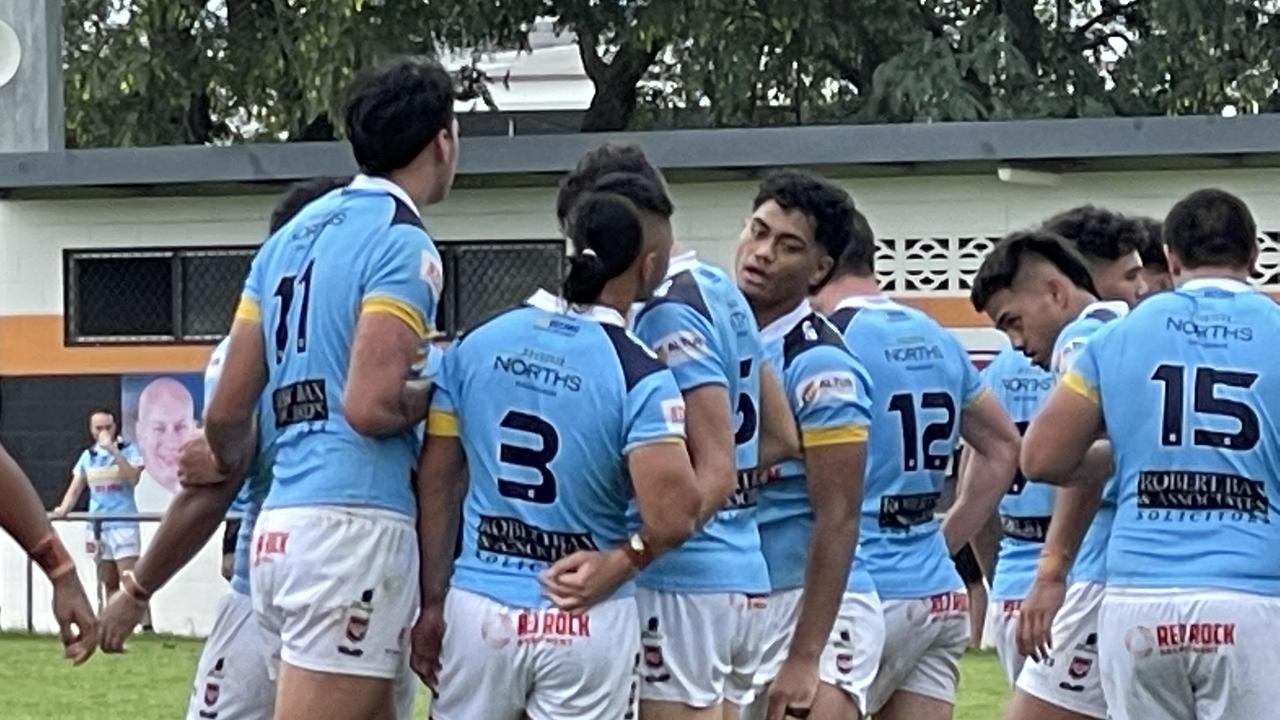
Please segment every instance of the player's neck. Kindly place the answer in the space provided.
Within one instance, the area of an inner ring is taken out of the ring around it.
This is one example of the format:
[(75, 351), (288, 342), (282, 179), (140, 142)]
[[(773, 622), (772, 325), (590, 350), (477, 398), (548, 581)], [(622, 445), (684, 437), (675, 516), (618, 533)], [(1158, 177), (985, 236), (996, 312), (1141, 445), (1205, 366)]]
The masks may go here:
[(430, 175), (413, 170), (411, 166), (393, 171), (386, 176), (387, 180), (396, 184), (405, 191), (418, 207), (422, 207), (432, 203), (431, 192), (432, 184)]
[(794, 310), (804, 301), (806, 297), (802, 296), (797, 298), (789, 298), (782, 302), (766, 306), (753, 304), (751, 306), (759, 328), (766, 328), (775, 321)]
[(625, 281), (621, 278), (616, 278), (606, 284), (594, 304), (610, 308), (619, 312), (622, 316), (626, 317), (637, 295), (637, 289), (634, 283)]
[(1073, 290), (1069, 299), (1067, 308), (1069, 321), (1073, 320), (1081, 314), (1085, 308), (1094, 303), (1099, 301), (1098, 297), (1087, 291), (1077, 288)]
[(1230, 279), (1245, 283), (1249, 283), (1250, 275), (1247, 270), (1222, 266), (1202, 266), (1192, 269), (1182, 268), (1176, 280), (1178, 287), (1191, 280), (1211, 278), (1216, 279)]
[(822, 312), (828, 314), (834, 311), (839, 303), (851, 297), (863, 297), (880, 295), (882, 290), (873, 276), (861, 276), (846, 274), (834, 278), (815, 294), (813, 298), (813, 305)]

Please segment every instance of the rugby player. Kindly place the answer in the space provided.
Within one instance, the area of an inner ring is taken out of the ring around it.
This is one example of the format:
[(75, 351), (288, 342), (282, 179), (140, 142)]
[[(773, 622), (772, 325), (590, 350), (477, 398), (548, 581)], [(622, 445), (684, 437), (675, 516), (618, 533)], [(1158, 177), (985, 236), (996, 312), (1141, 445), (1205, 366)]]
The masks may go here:
[[(765, 361), (759, 335), (741, 292), (723, 271), (699, 260), (694, 252), (675, 244), (665, 280), (654, 296), (636, 315), (633, 331), (670, 367), (684, 397), (690, 454), (703, 497), (701, 518), (708, 521), (695, 536), (645, 569), (636, 580), (642, 644), (640, 715), (643, 720), (722, 718), (726, 702), (732, 715), (752, 700), (753, 678), (760, 660), (762, 607), (768, 592), (768, 575), (754, 518), (754, 493), (748, 488), (758, 466), (798, 453), (798, 438), (785, 396)], [(673, 209), (664, 181), (637, 145), (607, 144), (588, 152), (561, 184), (556, 213), (567, 232), (567, 211), (589, 186), (612, 173), (633, 173), (649, 183), (611, 182), (609, 188), (635, 204), (645, 224), (668, 227)], [(761, 461), (761, 438), (783, 447)], [(742, 493), (724, 507), (735, 486), (735, 471)]]
[(51, 583), (53, 591), (52, 608), (64, 649), (64, 656), (78, 665), (90, 658), (97, 647), (97, 623), (84, 589), (76, 572), (75, 563), (53, 528), (30, 481), (4, 447), (0, 444), (0, 493), (5, 499), (0, 505), (0, 527), (9, 533), (40, 568)]
[(825, 284), (850, 238), (853, 203), (846, 192), (821, 177), (788, 169), (768, 176), (760, 185), (736, 251), (736, 279), (759, 325), (769, 360), (780, 376), (801, 434), (805, 460), (784, 462), (770, 481), (759, 489), (757, 519), (771, 587), (766, 616), (765, 654), (755, 680), (758, 693), (768, 686), (767, 694), (752, 707), (752, 715), (778, 720), (787, 715), (817, 719), (841, 717), (847, 702), (840, 691), (856, 696), (866, 691), (881, 651), (880, 614), (869, 575), (859, 570), (853, 595), (845, 593), (856, 545), (872, 387), (865, 369), (830, 323), (811, 308), (808, 295)]
[(1142, 276), (1147, 288), (1147, 296), (1173, 288), (1174, 284), (1164, 247), (1162, 223), (1155, 218), (1145, 217), (1139, 219), (1146, 232), (1145, 240), (1139, 250), (1143, 265)]
[(1274, 419), (1280, 391), (1267, 339), (1280, 336), (1280, 312), (1273, 301), (1247, 284), (1258, 253), (1254, 220), (1242, 200), (1220, 190), (1201, 190), (1175, 204), (1164, 224), (1169, 265), (1179, 287), (1140, 304), (1127, 319), (1102, 329), (1085, 345), (1029, 430), (1022, 460), (1027, 473), (1058, 483), (1074, 482), (1094, 440), (1109, 428), (1117, 469), (1117, 510), (1108, 548), (1108, 584), (1100, 619), (1100, 652), (1109, 713), (1117, 720), (1274, 717), (1280, 694), (1271, 672), (1280, 659), (1274, 628), (1280, 613), (1280, 565), (1275, 507), (1280, 498), (1276, 459), (1280, 444)]
[[(243, 514), (235, 542), (229, 590), (220, 601), (213, 625), (199, 658), (186, 718), (200, 720), (214, 715), (221, 720), (271, 719), (274, 707), (274, 686), (267, 674), (268, 656), (253, 613), (250, 595), (249, 558), (255, 520), (270, 483), (269, 453), (274, 437), (274, 424), (255, 421), (259, 432), (257, 443), (258, 455), (244, 483), (220, 482), (209, 460), (208, 446), (199, 432), (183, 446), (178, 467), (182, 485), (158, 527), (154, 540), (124, 584), (123, 591), (115, 594), (100, 615), (102, 651), (119, 653), (141, 616), (148, 600), (200, 551), (234, 502)], [(310, 202), (346, 184), (350, 180), (323, 178), (296, 184), (280, 199), (270, 218), (269, 233), (274, 233)], [(205, 372), (205, 398), (213, 399), (220, 378), (229, 340), (225, 339), (213, 350)], [(270, 407), (260, 404), (257, 417), (269, 417)]]
[[(833, 278), (816, 295), (815, 301), (858, 353), (875, 383), (866, 478), (862, 502), (860, 541), (845, 603), (857, 598), (859, 568), (870, 574), (883, 611), (883, 652), (868, 694), (852, 692), (847, 684), (837, 684), (850, 706), (839, 717), (858, 717), (860, 711), (873, 713), (880, 720), (945, 720), (953, 715), (960, 660), (968, 645), (970, 622), (965, 586), (951, 557), (984, 525), (1015, 476), (1019, 438), (1017, 431), (994, 397), (984, 391), (976, 369), (958, 340), (924, 313), (882, 295), (874, 274), (875, 237), (865, 218), (854, 209), (851, 240), (836, 264)], [(958, 480), (955, 502), (941, 524), (935, 516), (945, 479), (961, 435), (970, 453)], [(855, 645), (863, 628), (855, 627)]]
[(1140, 252), (1146, 245), (1148, 234), (1142, 221), (1126, 217), (1116, 212), (1090, 205), (1084, 205), (1062, 212), (1045, 221), (1042, 228), (1067, 240), (1085, 261), (1099, 297), (1104, 300), (1120, 301), (1132, 308), (1148, 291), (1145, 281), (1144, 262)]
[(259, 398), (267, 392), (277, 433), (269, 490), (256, 524), (251, 574), (255, 615), (272, 645), (273, 671), (278, 669), (276, 718), (364, 719), (392, 715), (392, 684), (408, 652), (408, 635), (418, 603), (413, 471), (419, 444), (414, 428), (426, 414), (429, 387), (407, 383), (434, 318), (442, 280), (440, 257), (423, 226), (418, 207), (444, 200), (453, 181), (459, 149), (451, 78), (436, 62), (399, 60), (356, 77), (348, 92), (345, 113), (346, 132), (361, 173), (345, 188), (310, 204), (264, 243), (253, 263), (232, 330), (222, 378), (206, 415), (206, 434), (221, 477), (243, 477), (257, 446), (253, 423)]
[[(62, 518), (77, 504), (86, 484), (89, 489), (89, 513), (115, 513), (130, 514), (139, 512), (134, 494), (144, 466), (142, 455), (134, 444), (123, 441), (119, 436), (115, 414), (106, 408), (90, 411), (89, 430), (94, 443), (82, 452), (73, 469), (71, 482), (61, 502), (52, 512), (53, 517)], [(140, 534), (137, 520), (102, 521), (100, 536), (96, 536), (93, 524), (87, 526), (86, 548), (95, 556), (101, 588), (109, 596), (119, 588), (121, 576), (132, 569), (140, 552)]]
[[(574, 252), (560, 298), (545, 291), (470, 331), (445, 353), (428, 422), (427, 441), (421, 461), (420, 524), (423, 606), (413, 634), (413, 667), (436, 692), (431, 714), (438, 720), (620, 718), (633, 713), (640, 637), (632, 577), (696, 530), (700, 497), (684, 440), (685, 406), (671, 371), (625, 329), (624, 314), (635, 301), (648, 298), (665, 277), (672, 240), (668, 224), (646, 222), (632, 201), (608, 188), (636, 184), (626, 194), (650, 195), (662, 192), (639, 175), (605, 176), (573, 209), (569, 225)], [(640, 518), (640, 529), (628, 537), (628, 505), (633, 491)], [(455, 562), (454, 547), (461, 521), (461, 548)]]
[[(1107, 447), (1101, 442), (1087, 483), (1058, 491), (1032, 587), (1018, 612), (1018, 651), (1039, 662), (1021, 668), (1015, 693), (1006, 711), (1007, 718), (1106, 718), (1097, 665), (1097, 613), (1105, 580), (1105, 546), (1113, 509), (1111, 502), (1101, 502), (1103, 484), (1111, 470)], [(970, 296), (975, 308), (989, 315), (997, 327), (1008, 335), (1014, 347), (1057, 376), (1069, 366), (1071, 357), (1101, 325), (1123, 316), (1129, 308), (1124, 302), (1100, 302), (1088, 262), (1063, 238), (1045, 229), (1014, 234), (999, 242), (980, 267)]]

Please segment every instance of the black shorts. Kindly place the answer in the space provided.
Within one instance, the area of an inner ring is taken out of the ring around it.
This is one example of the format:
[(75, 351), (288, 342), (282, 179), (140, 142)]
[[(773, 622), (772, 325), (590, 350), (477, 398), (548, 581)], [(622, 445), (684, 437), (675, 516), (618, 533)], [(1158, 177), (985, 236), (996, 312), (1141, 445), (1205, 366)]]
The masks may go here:
[(952, 557), (953, 561), (959, 574), (966, 586), (978, 584), (983, 582), (983, 575), (971, 545), (967, 544)]
[(224, 535), (222, 539), (222, 551), (223, 555), (227, 555), (234, 554), (239, 532), (241, 525), (241, 520), (228, 520), (225, 525)]

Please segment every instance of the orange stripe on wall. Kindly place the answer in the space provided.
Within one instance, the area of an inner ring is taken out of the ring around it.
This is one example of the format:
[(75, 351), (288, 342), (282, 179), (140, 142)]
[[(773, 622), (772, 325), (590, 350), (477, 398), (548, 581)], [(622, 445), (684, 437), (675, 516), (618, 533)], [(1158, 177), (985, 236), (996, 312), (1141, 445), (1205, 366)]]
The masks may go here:
[(64, 346), (64, 321), (62, 315), (0, 315), (0, 375), (72, 375), (177, 372), (203, 372), (212, 348), (208, 345), (136, 345)]

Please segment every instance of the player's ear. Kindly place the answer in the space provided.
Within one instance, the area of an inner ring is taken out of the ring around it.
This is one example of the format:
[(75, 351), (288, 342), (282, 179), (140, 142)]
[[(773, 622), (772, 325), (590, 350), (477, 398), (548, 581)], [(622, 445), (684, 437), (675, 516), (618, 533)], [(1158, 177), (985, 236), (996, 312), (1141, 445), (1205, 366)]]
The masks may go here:
[(822, 284), (828, 277), (834, 265), (834, 261), (829, 254), (823, 253), (814, 272), (809, 279), (808, 285), (810, 289), (816, 288)]

